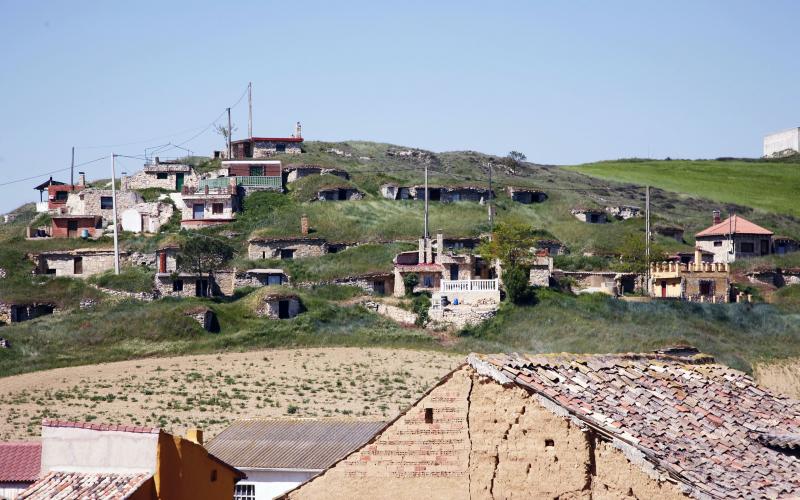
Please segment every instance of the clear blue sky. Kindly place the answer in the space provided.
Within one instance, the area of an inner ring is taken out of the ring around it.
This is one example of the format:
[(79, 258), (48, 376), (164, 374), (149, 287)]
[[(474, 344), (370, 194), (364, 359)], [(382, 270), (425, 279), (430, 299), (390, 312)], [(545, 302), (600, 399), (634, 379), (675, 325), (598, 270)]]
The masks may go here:
[[(536, 162), (565, 164), (632, 156), (671, 157), (759, 156), (763, 133), (800, 125), (797, 35), (800, 1), (733, 1), (471, 2), (467, 1), (341, 2), (269, 1), (247, 2), (54, 2), (0, 0), (0, 166), (5, 182), (69, 166), (70, 147), (76, 145), (78, 163), (111, 153), (143, 154), (145, 146), (187, 140), (237, 100), (250, 80), (254, 86), (254, 135), (288, 135), (296, 119), (302, 121), (306, 139), (382, 141), (440, 151), (466, 149), (502, 154), (516, 148)], [(0, 186), (0, 210), (6, 211), (37, 197), (34, 180)], [(222, 148), (222, 139), (209, 130), (186, 145), (203, 155)], [(246, 132), (246, 99), (233, 110), (240, 137)], [(86, 166), (89, 177), (108, 177), (108, 161)], [(142, 167), (138, 160), (123, 160), (120, 168), (132, 172)], [(54, 176), (68, 181), (68, 171)], [(95, 147), (140, 142), (123, 146)]]

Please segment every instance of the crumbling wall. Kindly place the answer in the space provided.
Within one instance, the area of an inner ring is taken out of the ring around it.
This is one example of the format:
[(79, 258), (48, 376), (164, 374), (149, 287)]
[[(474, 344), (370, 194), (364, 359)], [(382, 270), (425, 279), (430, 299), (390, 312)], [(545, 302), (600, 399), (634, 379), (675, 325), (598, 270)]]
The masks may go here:
[(279, 313), (279, 304), (283, 301), (288, 301), (288, 317), (292, 318), (298, 315), (301, 311), (301, 305), (300, 300), (296, 297), (277, 297), (273, 298), (268, 298), (261, 303), (255, 311), (257, 316), (272, 319), (281, 319)]
[(300, 258), (321, 256), (327, 253), (327, 244), (322, 241), (318, 242), (306, 241), (275, 240), (271, 241), (251, 241), (248, 247), (248, 257), (251, 259), (280, 259), (280, 250), (294, 250), (293, 258)]

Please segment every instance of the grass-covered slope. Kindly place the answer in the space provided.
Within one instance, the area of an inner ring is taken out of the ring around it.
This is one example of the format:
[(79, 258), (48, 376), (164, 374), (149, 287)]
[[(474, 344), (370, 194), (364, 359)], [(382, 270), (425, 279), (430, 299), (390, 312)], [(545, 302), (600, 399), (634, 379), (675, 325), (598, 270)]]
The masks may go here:
[(672, 192), (710, 199), (721, 203), (741, 205), (765, 211), (800, 217), (800, 205), (797, 201), (800, 190), (800, 160), (772, 161), (702, 160), (627, 160), (623, 161), (607, 161), (570, 167), (577, 172), (607, 180), (653, 186)]

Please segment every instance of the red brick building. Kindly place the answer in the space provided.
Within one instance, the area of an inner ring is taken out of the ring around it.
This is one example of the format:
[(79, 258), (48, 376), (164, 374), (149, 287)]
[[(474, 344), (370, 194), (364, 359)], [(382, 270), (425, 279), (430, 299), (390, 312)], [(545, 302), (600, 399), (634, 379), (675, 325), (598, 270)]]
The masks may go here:
[(76, 238), (81, 237), (85, 229), (89, 237), (97, 237), (102, 229), (102, 217), (99, 215), (82, 215), (62, 214), (62, 215), (52, 215), (51, 237), (56, 238)]

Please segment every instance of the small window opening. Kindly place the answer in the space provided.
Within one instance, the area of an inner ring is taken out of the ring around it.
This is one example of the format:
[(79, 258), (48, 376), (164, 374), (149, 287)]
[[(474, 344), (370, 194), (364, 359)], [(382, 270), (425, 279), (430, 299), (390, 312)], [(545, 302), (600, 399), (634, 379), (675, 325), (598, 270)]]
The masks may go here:
[(177, 292), (179, 291), (183, 291), (183, 280), (176, 280), (174, 281), (173, 282), (173, 291)]
[(217, 479), (217, 471), (216, 469), (212, 469), (210, 476), (210, 480), (211, 482), (215, 482)]
[(168, 179), (168, 173), (164, 172), (159, 172), (156, 174), (156, 178), (160, 180), (164, 180)]
[(430, 424), (434, 423), (433, 422), (433, 408), (425, 408), (425, 423)]
[(545, 447), (554, 447), (554, 440), (552, 439), (545, 439)]

